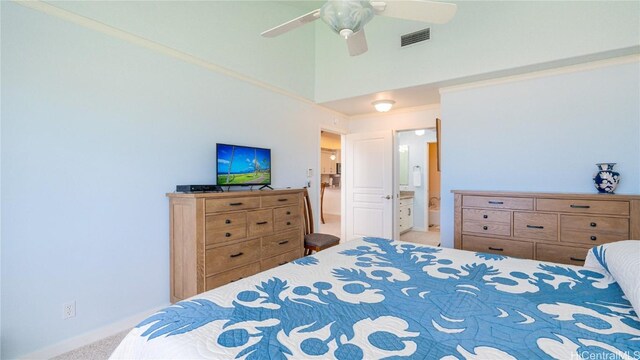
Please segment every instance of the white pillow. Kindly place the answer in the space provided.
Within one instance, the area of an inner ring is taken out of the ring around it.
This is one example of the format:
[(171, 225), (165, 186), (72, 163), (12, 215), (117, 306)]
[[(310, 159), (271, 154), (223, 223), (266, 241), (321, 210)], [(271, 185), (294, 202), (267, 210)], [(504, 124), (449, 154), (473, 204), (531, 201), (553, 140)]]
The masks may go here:
[(609, 272), (618, 284), (633, 307), (637, 315), (640, 316), (640, 240), (625, 240), (606, 244), (592, 248), (588, 253), (584, 266), (594, 268), (602, 268)]

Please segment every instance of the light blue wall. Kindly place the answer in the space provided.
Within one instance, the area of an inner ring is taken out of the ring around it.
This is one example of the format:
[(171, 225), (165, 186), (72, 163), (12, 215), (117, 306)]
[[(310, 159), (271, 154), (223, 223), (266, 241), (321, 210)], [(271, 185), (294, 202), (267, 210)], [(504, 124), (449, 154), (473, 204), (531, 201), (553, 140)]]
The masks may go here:
[[(640, 43), (640, 1), (453, 1), (458, 3), (458, 11), (452, 21), (444, 25), (427, 24), (377, 16), (365, 27), (369, 51), (362, 55), (350, 58), (344, 41), (321, 22), (316, 22), (316, 87), (315, 98), (319, 103), (367, 94), (426, 84), (431, 84), (509, 69), (539, 66), (546, 63), (632, 47), (638, 52)], [(431, 27), (431, 39), (423, 43), (400, 48), (400, 36), (427, 27)]]
[(617, 193), (640, 193), (640, 67), (638, 62), (632, 63), (463, 90), (443, 93), (441, 106), (442, 118), (442, 195), (441, 230), (443, 246), (453, 246), (453, 197), (450, 190), (491, 190), (595, 193), (591, 178), (596, 169), (595, 162), (617, 162), (616, 168), (623, 176)]
[(264, 1), (54, 1), (53, 5), (184, 52), (297, 94), (310, 99), (314, 99), (315, 58), (314, 26), (305, 26), (275, 38), (260, 37), (261, 32), (301, 15), (305, 11), (288, 5), (284, 2)]
[[(315, 107), (95, 32), (9, 2), (2, 2), (2, 75), (1, 150), (2, 246), (1, 261), (2, 323), (2, 358), (13, 358), (156, 307), (169, 303), (169, 275), (168, 202), (164, 194), (173, 190), (176, 184), (210, 183), (214, 182), (216, 141), (272, 148), (274, 186), (302, 187), (306, 182), (306, 168), (316, 168), (319, 124), (333, 124), (334, 116)], [(78, 317), (62, 321), (62, 303), (76, 300)]]

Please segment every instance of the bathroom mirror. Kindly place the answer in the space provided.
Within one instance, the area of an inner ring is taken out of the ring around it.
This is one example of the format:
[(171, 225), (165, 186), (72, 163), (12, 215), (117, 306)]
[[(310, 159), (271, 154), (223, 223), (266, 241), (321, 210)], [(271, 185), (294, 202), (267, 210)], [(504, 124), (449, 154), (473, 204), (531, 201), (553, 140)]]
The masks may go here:
[(408, 180), (409, 176), (409, 149), (408, 145), (400, 145), (399, 148), (399, 185), (404, 186), (409, 186)]

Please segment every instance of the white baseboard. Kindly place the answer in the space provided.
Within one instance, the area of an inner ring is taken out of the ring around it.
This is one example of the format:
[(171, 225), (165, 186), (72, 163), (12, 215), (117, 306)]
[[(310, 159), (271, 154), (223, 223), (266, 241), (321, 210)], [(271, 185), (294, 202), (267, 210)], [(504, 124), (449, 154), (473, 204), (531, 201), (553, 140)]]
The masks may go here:
[(92, 343), (132, 328), (151, 315), (171, 305), (167, 304), (126, 318), (105, 326), (62, 341), (25, 355), (18, 357), (21, 359), (49, 359)]

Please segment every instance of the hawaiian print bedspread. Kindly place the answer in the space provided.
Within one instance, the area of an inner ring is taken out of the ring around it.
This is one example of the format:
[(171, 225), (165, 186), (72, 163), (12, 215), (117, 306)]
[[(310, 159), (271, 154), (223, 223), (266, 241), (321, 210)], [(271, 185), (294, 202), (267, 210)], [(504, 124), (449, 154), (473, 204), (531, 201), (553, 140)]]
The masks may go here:
[(548, 358), (571, 359), (620, 359), (640, 357), (640, 321), (618, 285), (609, 274), (586, 268), (427, 246), (376, 238), (356, 240), (205, 293), (167, 308), (146, 319), (130, 332), (111, 358), (216, 359), (376, 359), (382, 358), (441, 359), (539, 359)]

